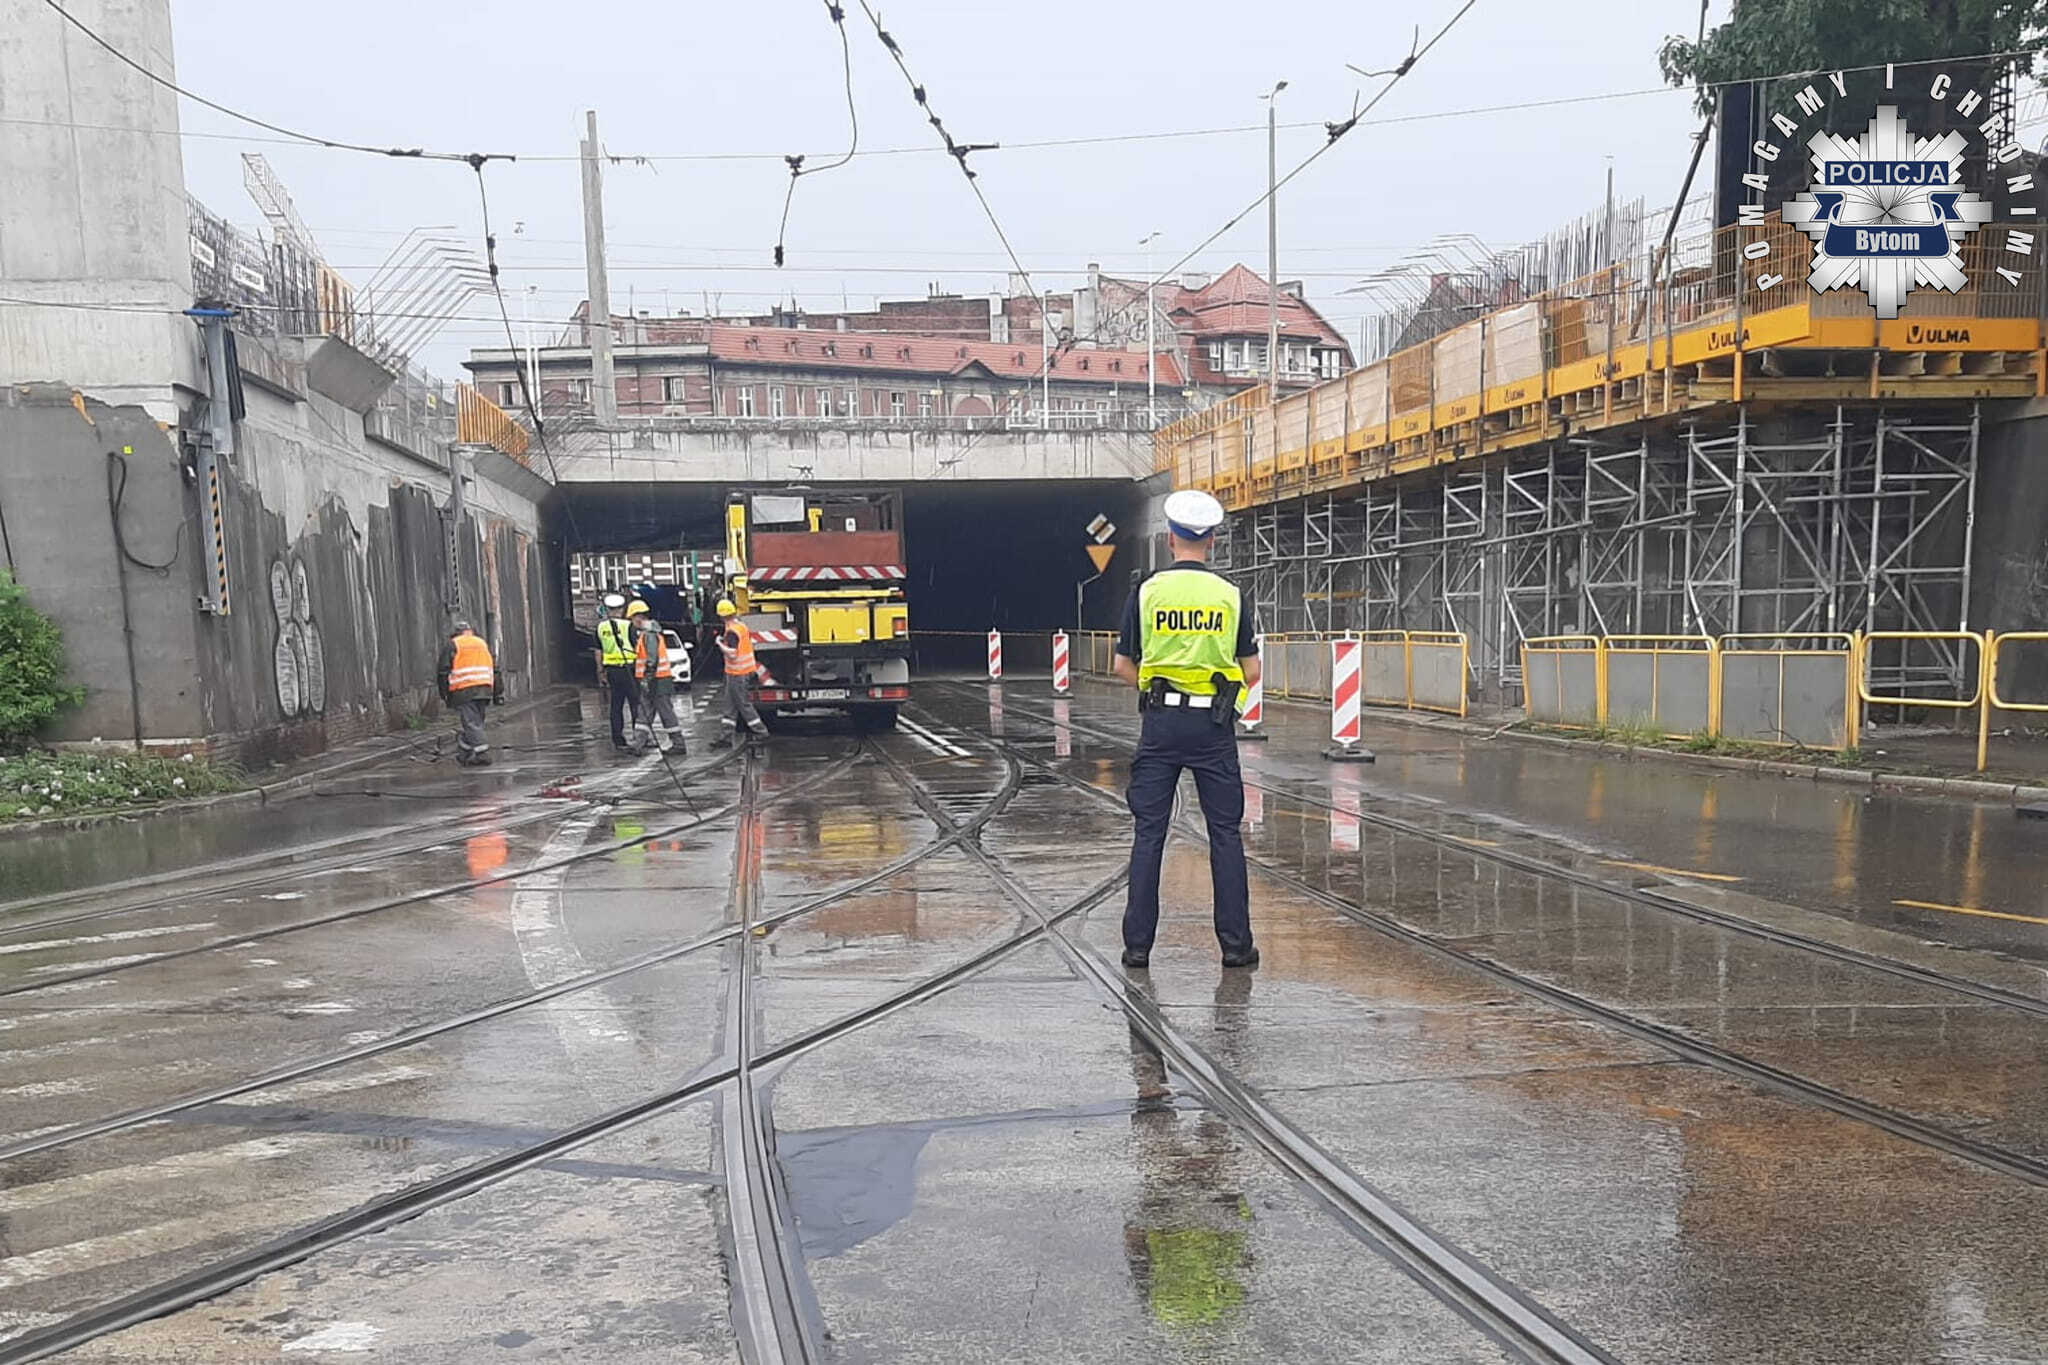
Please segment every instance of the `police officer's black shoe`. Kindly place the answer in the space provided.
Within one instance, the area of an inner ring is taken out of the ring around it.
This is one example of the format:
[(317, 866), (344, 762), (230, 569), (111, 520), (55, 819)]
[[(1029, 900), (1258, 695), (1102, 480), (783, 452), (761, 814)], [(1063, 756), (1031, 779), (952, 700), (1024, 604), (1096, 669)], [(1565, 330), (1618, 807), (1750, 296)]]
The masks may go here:
[(1149, 965), (1149, 950), (1139, 950), (1126, 947), (1121, 954), (1121, 962), (1124, 967), (1139, 970), (1147, 969)]
[(1255, 946), (1238, 953), (1225, 953), (1222, 958), (1222, 965), (1226, 968), (1256, 968), (1260, 961), (1260, 954)]

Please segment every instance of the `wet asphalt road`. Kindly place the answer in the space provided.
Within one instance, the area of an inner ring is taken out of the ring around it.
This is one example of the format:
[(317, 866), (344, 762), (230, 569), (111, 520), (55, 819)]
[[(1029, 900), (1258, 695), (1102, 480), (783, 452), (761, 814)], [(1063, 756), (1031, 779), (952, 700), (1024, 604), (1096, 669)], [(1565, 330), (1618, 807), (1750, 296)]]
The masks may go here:
[(1326, 766), (1317, 716), (1274, 707), (1275, 739), (1245, 753), (1259, 972), (1218, 968), (1198, 817), (1169, 848), (1161, 942), (1146, 974), (1115, 967), (1127, 822), (1119, 794), (1135, 726), (1126, 693), (929, 684), (900, 732), (867, 740), (825, 728), (781, 735), (760, 759), (695, 747), (672, 765), (613, 759), (590, 714), (557, 708), (503, 727), (499, 767), (471, 774), (416, 754), (289, 804), (0, 843), (0, 1362), (63, 1345), (75, 1360), (1620, 1361), (2016, 1361), (2048, 1359), (2048, 1274), (2037, 1251), (2048, 1206), (2048, 983), (2038, 924), (1897, 904), (1905, 900), (2045, 919), (2036, 827), (1999, 812), (1372, 725), (1375, 767)]

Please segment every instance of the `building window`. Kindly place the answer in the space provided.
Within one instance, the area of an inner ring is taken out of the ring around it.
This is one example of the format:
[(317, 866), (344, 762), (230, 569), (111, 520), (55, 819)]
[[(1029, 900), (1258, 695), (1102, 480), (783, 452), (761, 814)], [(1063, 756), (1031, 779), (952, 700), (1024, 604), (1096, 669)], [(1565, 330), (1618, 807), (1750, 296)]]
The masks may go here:
[(920, 418), (930, 418), (933, 414), (933, 401), (931, 393), (920, 393), (918, 413)]
[(905, 415), (906, 410), (905, 395), (900, 391), (892, 391), (890, 395), (890, 414), (893, 419), (902, 419)]
[(520, 394), (520, 385), (516, 382), (497, 384), (499, 405), (508, 410), (514, 409), (522, 406), (522, 400)]
[(1229, 373), (1240, 373), (1246, 367), (1246, 344), (1240, 341), (1229, 341), (1224, 344), (1224, 370)]
[(662, 398), (664, 403), (679, 404), (686, 402), (686, 378), (681, 375), (671, 375), (662, 377)]
[(582, 407), (589, 407), (592, 401), (591, 390), (591, 379), (574, 379), (572, 383), (572, 392), (575, 403)]
[(1319, 352), (1320, 370), (1323, 378), (1335, 378), (1342, 375), (1342, 352), (1334, 349), (1326, 349)]
[(1222, 343), (1216, 342), (1210, 342), (1208, 348), (1208, 361), (1210, 368), (1220, 372), (1225, 368), (1225, 349)]
[(780, 385), (770, 386), (769, 393), (770, 416), (776, 418), (785, 417), (785, 388)]
[(755, 397), (753, 385), (740, 386), (736, 391), (737, 403), (737, 415), (744, 418), (750, 418), (755, 416)]
[(822, 418), (829, 418), (832, 414), (832, 391), (828, 388), (818, 388), (815, 395), (816, 404), (814, 410), (815, 415)]
[(856, 417), (859, 413), (859, 403), (858, 390), (854, 388), (846, 388), (842, 394), (841, 416), (849, 418)]

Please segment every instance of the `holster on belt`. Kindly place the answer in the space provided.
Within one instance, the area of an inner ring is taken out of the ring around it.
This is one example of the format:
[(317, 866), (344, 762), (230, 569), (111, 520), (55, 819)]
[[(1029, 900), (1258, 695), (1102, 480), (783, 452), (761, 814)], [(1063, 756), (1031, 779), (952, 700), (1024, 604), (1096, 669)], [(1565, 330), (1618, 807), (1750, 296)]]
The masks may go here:
[(1212, 673), (1211, 681), (1215, 691), (1215, 699), (1211, 709), (1211, 723), (1219, 728), (1231, 726), (1236, 714), (1235, 704), (1242, 685), (1220, 673)]
[(1164, 699), (1169, 689), (1169, 682), (1164, 677), (1154, 677), (1146, 688), (1141, 689), (1139, 695), (1139, 708), (1141, 712), (1151, 709), (1163, 709), (1165, 705)]

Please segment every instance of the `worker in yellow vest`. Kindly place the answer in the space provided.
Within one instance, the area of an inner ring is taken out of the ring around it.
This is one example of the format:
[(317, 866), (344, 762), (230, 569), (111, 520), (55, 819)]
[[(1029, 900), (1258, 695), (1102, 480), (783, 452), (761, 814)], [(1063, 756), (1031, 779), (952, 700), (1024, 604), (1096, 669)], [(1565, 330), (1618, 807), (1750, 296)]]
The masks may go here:
[(626, 617), (626, 598), (613, 592), (603, 599), (603, 615), (596, 627), (597, 657), (600, 678), (609, 695), (610, 728), (613, 747), (622, 751), (628, 748), (629, 718), (634, 731), (640, 724), (640, 698), (635, 673), (635, 646), (632, 627)]
[(458, 716), (457, 761), (462, 767), (487, 766), (491, 762), (485, 737), (484, 720), (486, 706), (498, 700), (501, 694), (493, 656), (486, 642), (474, 632), (467, 620), (456, 620), (451, 638), (441, 651), (438, 667), (439, 690), (443, 699)]
[(1242, 839), (1244, 795), (1235, 735), (1237, 706), (1244, 689), (1259, 678), (1255, 620), (1235, 585), (1206, 568), (1214, 533), (1226, 515), (1215, 497), (1196, 489), (1171, 493), (1164, 505), (1173, 562), (1143, 582), (1129, 600), (1113, 664), (1115, 674), (1138, 686), (1143, 731), (1130, 771), (1127, 799), (1135, 824), (1123, 933), (1123, 965), (1136, 969), (1147, 968), (1158, 921), (1161, 864), (1180, 775), (1192, 771), (1209, 838), (1214, 926), (1225, 968), (1256, 967), (1259, 961), (1249, 918), (1248, 877)]
[(683, 729), (674, 706), (674, 657), (662, 628), (645, 602), (636, 599), (626, 610), (635, 632), (633, 675), (640, 688), (641, 701), (634, 734), (633, 752), (643, 754), (651, 747), (658, 747), (662, 753), (686, 753)]
[(739, 617), (736, 605), (729, 599), (719, 599), (716, 609), (725, 630), (717, 642), (725, 660), (725, 722), (729, 732), (712, 745), (716, 748), (731, 747), (743, 724), (751, 736), (764, 739), (768, 732), (755, 706), (754, 695), (759, 686), (762, 671), (756, 655), (751, 629)]

